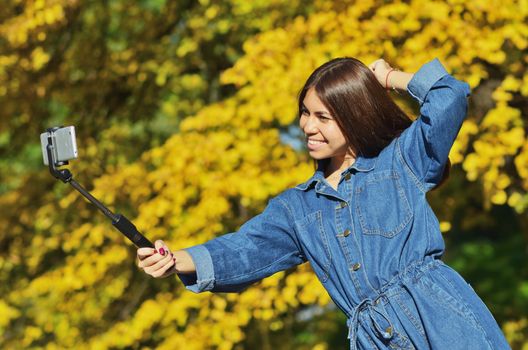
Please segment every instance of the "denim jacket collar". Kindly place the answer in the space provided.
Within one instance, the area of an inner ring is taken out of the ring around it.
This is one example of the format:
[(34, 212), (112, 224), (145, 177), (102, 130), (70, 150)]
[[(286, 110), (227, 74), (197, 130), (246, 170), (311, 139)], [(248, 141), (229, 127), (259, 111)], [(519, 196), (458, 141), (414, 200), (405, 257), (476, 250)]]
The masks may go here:
[[(372, 170), (375, 168), (377, 157), (368, 158), (360, 156), (358, 156), (355, 161), (350, 167), (343, 171), (341, 175), (345, 174), (353, 169), (360, 172), (367, 172)], [(310, 188), (314, 183), (317, 185), (324, 179), (324, 168), (328, 160), (318, 161), (318, 166), (316, 171), (312, 177), (305, 182), (296, 186), (295, 188), (304, 191)]]

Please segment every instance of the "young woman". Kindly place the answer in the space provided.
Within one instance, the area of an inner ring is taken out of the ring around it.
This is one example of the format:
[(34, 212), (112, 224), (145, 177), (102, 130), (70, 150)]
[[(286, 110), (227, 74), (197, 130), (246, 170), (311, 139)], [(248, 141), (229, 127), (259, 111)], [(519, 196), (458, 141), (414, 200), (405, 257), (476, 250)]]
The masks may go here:
[[(261, 279), (277, 272), (308, 261), (337, 306), (347, 315), (351, 349), (509, 349), (508, 344), (492, 315), (470, 286), (460, 275), (441, 261), (444, 244), (438, 221), (426, 199), (426, 193), (440, 184), (448, 170), (448, 154), (467, 112), (468, 84), (452, 78), (436, 58), (425, 64), (414, 74), (394, 70), (381, 58), (367, 66), (352, 58), (337, 58), (314, 70), (301, 91), (299, 99), (299, 123), (306, 137), (309, 154), (319, 163), (315, 174), (307, 181), (272, 198), (264, 211), (243, 225), (238, 232), (227, 234), (202, 244), (172, 253), (162, 241), (156, 241), (156, 249), (138, 248), (138, 266), (155, 278), (177, 273), (188, 289), (195, 292), (236, 292)], [(386, 90), (390, 88), (407, 91), (420, 103), (420, 117), (413, 123), (393, 101)]]

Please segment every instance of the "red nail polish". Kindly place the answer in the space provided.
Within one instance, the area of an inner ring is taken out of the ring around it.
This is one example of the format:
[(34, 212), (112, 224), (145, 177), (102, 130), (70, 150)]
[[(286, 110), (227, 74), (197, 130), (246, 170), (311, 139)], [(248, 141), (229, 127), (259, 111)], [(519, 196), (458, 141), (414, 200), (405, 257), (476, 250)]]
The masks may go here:
[(160, 254), (164, 256), (165, 255), (165, 251), (164, 248), (160, 248), (159, 251)]

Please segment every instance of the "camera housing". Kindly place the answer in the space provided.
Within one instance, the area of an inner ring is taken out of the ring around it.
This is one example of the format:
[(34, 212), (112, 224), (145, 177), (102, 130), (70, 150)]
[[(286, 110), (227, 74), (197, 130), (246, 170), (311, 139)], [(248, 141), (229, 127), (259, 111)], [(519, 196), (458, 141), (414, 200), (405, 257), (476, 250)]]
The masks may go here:
[(59, 166), (62, 165), (67, 164), (67, 161), (78, 158), (78, 154), (76, 142), (75, 130), (74, 126), (66, 126), (68, 127), (53, 128), (49, 129), (40, 135), (42, 153), (43, 157), (43, 161), (45, 165), (49, 165), (47, 147), (49, 143), (49, 139), (51, 139), (52, 150), (55, 161), (55, 165)]

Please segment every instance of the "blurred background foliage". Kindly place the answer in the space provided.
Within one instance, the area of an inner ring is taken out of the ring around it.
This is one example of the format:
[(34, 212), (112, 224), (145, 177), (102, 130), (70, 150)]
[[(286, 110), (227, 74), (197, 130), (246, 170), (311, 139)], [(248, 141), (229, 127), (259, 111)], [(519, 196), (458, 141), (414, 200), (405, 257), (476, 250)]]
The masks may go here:
[[(444, 259), (462, 273), (492, 310), (514, 349), (528, 349), (528, 144), (527, 1), (388, 1), (178, 0), (9, 0), (0, 7), (0, 313), (0, 347), (7, 349), (34, 348), (59, 349), (155, 348), (218, 349), (329, 349), (346, 347), (345, 317), (335, 308), (307, 264), (272, 276), (240, 294), (196, 295), (186, 291), (175, 278), (151, 280), (135, 268), (135, 249), (89, 204), (69, 187), (53, 179), (42, 164), (38, 135), (50, 126), (75, 124), (80, 158), (69, 166), (78, 181), (106, 204), (129, 216), (150, 239), (164, 239), (172, 249), (183, 248), (236, 229), (245, 221), (262, 210), (269, 198), (309, 177), (313, 169), (296, 126), (296, 95), (310, 72), (329, 58), (347, 55), (368, 63), (381, 56), (399, 69), (412, 72), (436, 56), (455, 77), (467, 81), (472, 87), (469, 114), (450, 156), (454, 165), (449, 183), (428, 196), (439, 217), (448, 248)], [(414, 118), (418, 111), (415, 102), (404, 94), (393, 97)]]

